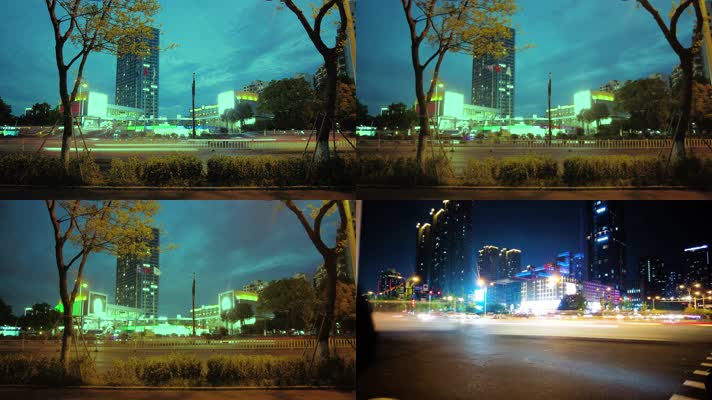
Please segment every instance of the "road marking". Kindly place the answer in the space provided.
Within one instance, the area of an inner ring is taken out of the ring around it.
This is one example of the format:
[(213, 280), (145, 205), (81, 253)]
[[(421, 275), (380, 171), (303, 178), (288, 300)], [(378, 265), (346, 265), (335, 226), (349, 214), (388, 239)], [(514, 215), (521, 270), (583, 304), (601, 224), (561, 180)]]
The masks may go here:
[(703, 366), (708, 367), (712, 367), (712, 363), (706, 363), (704, 362), (700, 364)]
[(707, 376), (711, 373), (710, 372), (701, 370), (696, 370), (692, 373), (694, 374), (703, 376)]
[(675, 394), (669, 399), (672, 400), (698, 400), (698, 399), (685, 396), (676, 394)]
[(683, 384), (683, 385), (699, 389), (705, 389), (705, 384), (702, 382), (690, 380), (686, 380)]

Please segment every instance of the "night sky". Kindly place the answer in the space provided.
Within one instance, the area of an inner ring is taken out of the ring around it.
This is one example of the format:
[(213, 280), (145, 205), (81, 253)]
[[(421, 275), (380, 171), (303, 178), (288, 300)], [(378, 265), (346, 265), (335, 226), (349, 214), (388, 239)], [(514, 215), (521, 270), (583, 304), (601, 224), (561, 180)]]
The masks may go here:
[[(478, 201), (474, 203), (473, 222), (474, 241), (471, 250), (475, 253), (485, 245), (522, 249), (522, 265), (541, 265), (547, 262), (554, 262), (557, 253), (565, 250), (587, 252), (585, 237), (588, 228), (585, 219), (586, 202), (560, 201)], [(712, 205), (708, 202), (638, 202), (628, 201), (624, 207), (628, 246), (626, 256), (628, 266), (636, 270), (640, 256), (660, 256), (668, 267), (679, 271), (684, 248), (706, 243), (711, 239), (707, 216), (712, 212)], [(375, 290), (379, 271), (386, 268), (394, 268), (405, 276), (410, 276), (415, 270), (416, 223), (429, 221), (429, 211), (433, 208), (439, 209), (443, 203), (439, 201), (366, 201), (363, 208), (364, 216), (361, 235), (360, 274), (360, 285), (363, 290)]]
[[(517, 116), (545, 115), (547, 96), (547, 81), (549, 71), (553, 74), (552, 106), (572, 104), (574, 93), (579, 90), (594, 89), (611, 80), (639, 79), (654, 73), (670, 74), (679, 61), (650, 15), (643, 8), (637, 9), (634, 0), (517, 0), (519, 11), (514, 18), (518, 49), (528, 44), (536, 47), (519, 52), (516, 56), (516, 85), (515, 112)], [(413, 71), (410, 56), (410, 43), (409, 32), (400, 1), (360, 1), (357, 9), (358, 73), (360, 78), (357, 89), (359, 98), (368, 105), (371, 115), (379, 114), (380, 108), (396, 101), (411, 105), (415, 100)], [(450, 90), (464, 93), (466, 102), (471, 98), (472, 59), (467, 55), (450, 53), (445, 58), (441, 71), (441, 78)], [(670, 0), (652, 0), (667, 21)], [(689, 16), (681, 18), (680, 32), (688, 32), (686, 38), (691, 35), (692, 27)]]
[[(161, 208), (154, 221), (161, 230), (161, 248), (173, 243), (177, 248), (160, 254), (159, 316), (186, 315), (190, 309), (192, 273), (196, 273), (196, 306), (217, 303), (218, 292), (233, 289), (241, 289), (243, 285), (257, 279), (270, 280), (290, 277), (296, 273), (314, 273), (322, 260), (294, 214), (278, 202), (264, 201), (160, 201)], [(21, 314), (26, 307), (39, 302), (46, 302), (55, 305), (59, 301), (58, 276), (54, 259), (54, 243), (51, 223), (43, 201), (1, 201), (0, 206), (0, 238), (0, 270), (3, 278), (0, 284), (0, 294), (12, 307), (15, 314)], [(115, 295), (116, 258), (102, 253), (91, 255), (85, 269), (85, 276), (92, 290), (107, 294), (113, 303)], [(336, 229), (335, 216), (325, 219), (322, 236), (333, 246)]]
[[(312, 44), (295, 16), (286, 8), (278, 9), (278, 2), (218, 0), (197, 2), (193, 0), (161, 1), (163, 10), (155, 17), (161, 31), (161, 47), (170, 43), (177, 44), (176, 48), (160, 53), (160, 116), (174, 117), (178, 114), (187, 115), (190, 109), (192, 72), (197, 72), (196, 105), (216, 104), (218, 93), (234, 89), (241, 90), (244, 85), (259, 78), (266, 81), (291, 77), (298, 73), (314, 73), (323, 60)], [(37, 102), (59, 103), (57, 69), (54, 57), (54, 42), (52, 28), (44, 1), (24, 1), (3, 1), (0, 10), (4, 22), (0, 25), (0, 72), (4, 78), (0, 80), (0, 97), (12, 106), (14, 115), (22, 114), (25, 108)], [(115, 91), (116, 57), (111, 55), (95, 53), (89, 56), (84, 75), (93, 90), (108, 94), (110, 103), (114, 101)], [(323, 36), (328, 45), (333, 44), (335, 30), (330, 23), (325, 22)], [(310, 15), (306, 0), (299, 0), (298, 4)]]

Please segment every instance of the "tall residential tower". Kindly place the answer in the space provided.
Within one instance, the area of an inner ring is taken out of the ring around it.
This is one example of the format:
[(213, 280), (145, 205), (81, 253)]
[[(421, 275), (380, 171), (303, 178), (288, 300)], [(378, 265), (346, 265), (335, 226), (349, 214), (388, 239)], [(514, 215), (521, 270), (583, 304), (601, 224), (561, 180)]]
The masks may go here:
[(501, 58), (495, 58), (491, 56), (473, 58), (472, 79), (472, 105), (493, 108), (498, 110), (498, 116), (502, 118), (513, 118), (515, 114), (515, 79), (516, 75), (515, 60), (515, 30), (510, 27), (510, 37), (503, 39), (506, 55)]

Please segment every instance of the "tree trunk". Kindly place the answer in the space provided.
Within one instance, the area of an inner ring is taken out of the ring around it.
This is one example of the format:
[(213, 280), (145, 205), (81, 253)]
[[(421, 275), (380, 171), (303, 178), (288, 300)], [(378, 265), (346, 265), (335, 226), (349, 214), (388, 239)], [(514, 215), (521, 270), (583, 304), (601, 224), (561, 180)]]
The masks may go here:
[(73, 122), (71, 98), (70, 98), (67, 87), (67, 72), (65, 71), (59, 74), (60, 95), (63, 108), (63, 114), (62, 112), (64, 132), (63, 132), (61, 150), (61, 159), (65, 166), (68, 168), (70, 148), (70, 140), (73, 133)]
[(686, 155), (685, 144), (685, 138), (689, 127), (692, 104), (693, 70), (692, 56), (681, 58), (682, 78), (682, 84), (680, 92), (680, 96), (681, 113), (679, 122), (673, 136), (673, 144), (671, 161), (675, 163), (685, 159)]
[(331, 329), (334, 322), (334, 315), (336, 296), (336, 282), (337, 278), (336, 263), (336, 254), (332, 254), (325, 258), (325, 268), (327, 272), (326, 293), (327, 298), (326, 301), (325, 318), (320, 327), (318, 335), (317, 353), (321, 360), (328, 359), (330, 354), (329, 349), (329, 338)]
[(69, 352), (70, 340), (74, 336), (72, 316), (72, 309), (73, 303), (67, 289), (67, 278), (66, 273), (60, 273), (60, 296), (63, 307), (62, 320), (64, 328), (60, 357), (60, 362), (62, 365), (65, 373), (67, 369), (67, 357)]
[(336, 103), (336, 96), (338, 75), (336, 54), (329, 57), (325, 57), (325, 66), (327, 74), (325, 106), (325, 113), (326, 117), (320, 125), (316, 143), (315, 158), (316, 163), (320, 163), (326, 161), (330, 158), (329, 142), (329, 138), (334, 122)]
[(425, 141), (430, 134), (429, 123), (428, 108), (427, 99), (423, 87), (423, 69), (414, 66), (415, 76), (416, 96), (419, 110), (418, 117), (420, 128), (417, 145), (416, 154), (416, 163), (421, 166), (425, 144)]

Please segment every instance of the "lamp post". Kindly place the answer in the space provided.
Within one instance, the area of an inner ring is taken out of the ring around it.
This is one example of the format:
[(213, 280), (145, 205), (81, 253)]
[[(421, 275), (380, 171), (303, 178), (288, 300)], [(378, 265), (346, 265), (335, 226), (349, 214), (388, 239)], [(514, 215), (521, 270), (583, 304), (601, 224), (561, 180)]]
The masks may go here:
[(483, 309), (485, 319), (487, 316), (487, 284), (485, 280), (481, 278), (477, 280), (477, 285), (483, 288), (484, 290), (484, 311)]
[(83, 328), (83, 322), (84, 310), (83, 305), (84, 299), (82, 296), (82, 288), (87, 288), (89, 284), (85, 283), (81, 283), (79, 288), (80, 306), (80, 333)]
[[(693, 308), (695, 309), (697, 308), (696, 297), (692, 297), (692, 287), (696, 288), (700, 288), (702, 286), (698, 283), (694, 283), (693, 285), (687, 286), (683, 284), (678, 286), (681, 290), (687, 289), (688, 293), (688, 299), (692, 299), (693, 301)], [(694, 293), (697, 295), (700, 292), (698, 291)]]
[(658, 301), (660, 298), (660, 296), (653, 296), (655, 297), (648, 296), (647, 298), (648, 300), (652, 300), (652, 311), (655, 311), (655, 302), (656, 298)]

